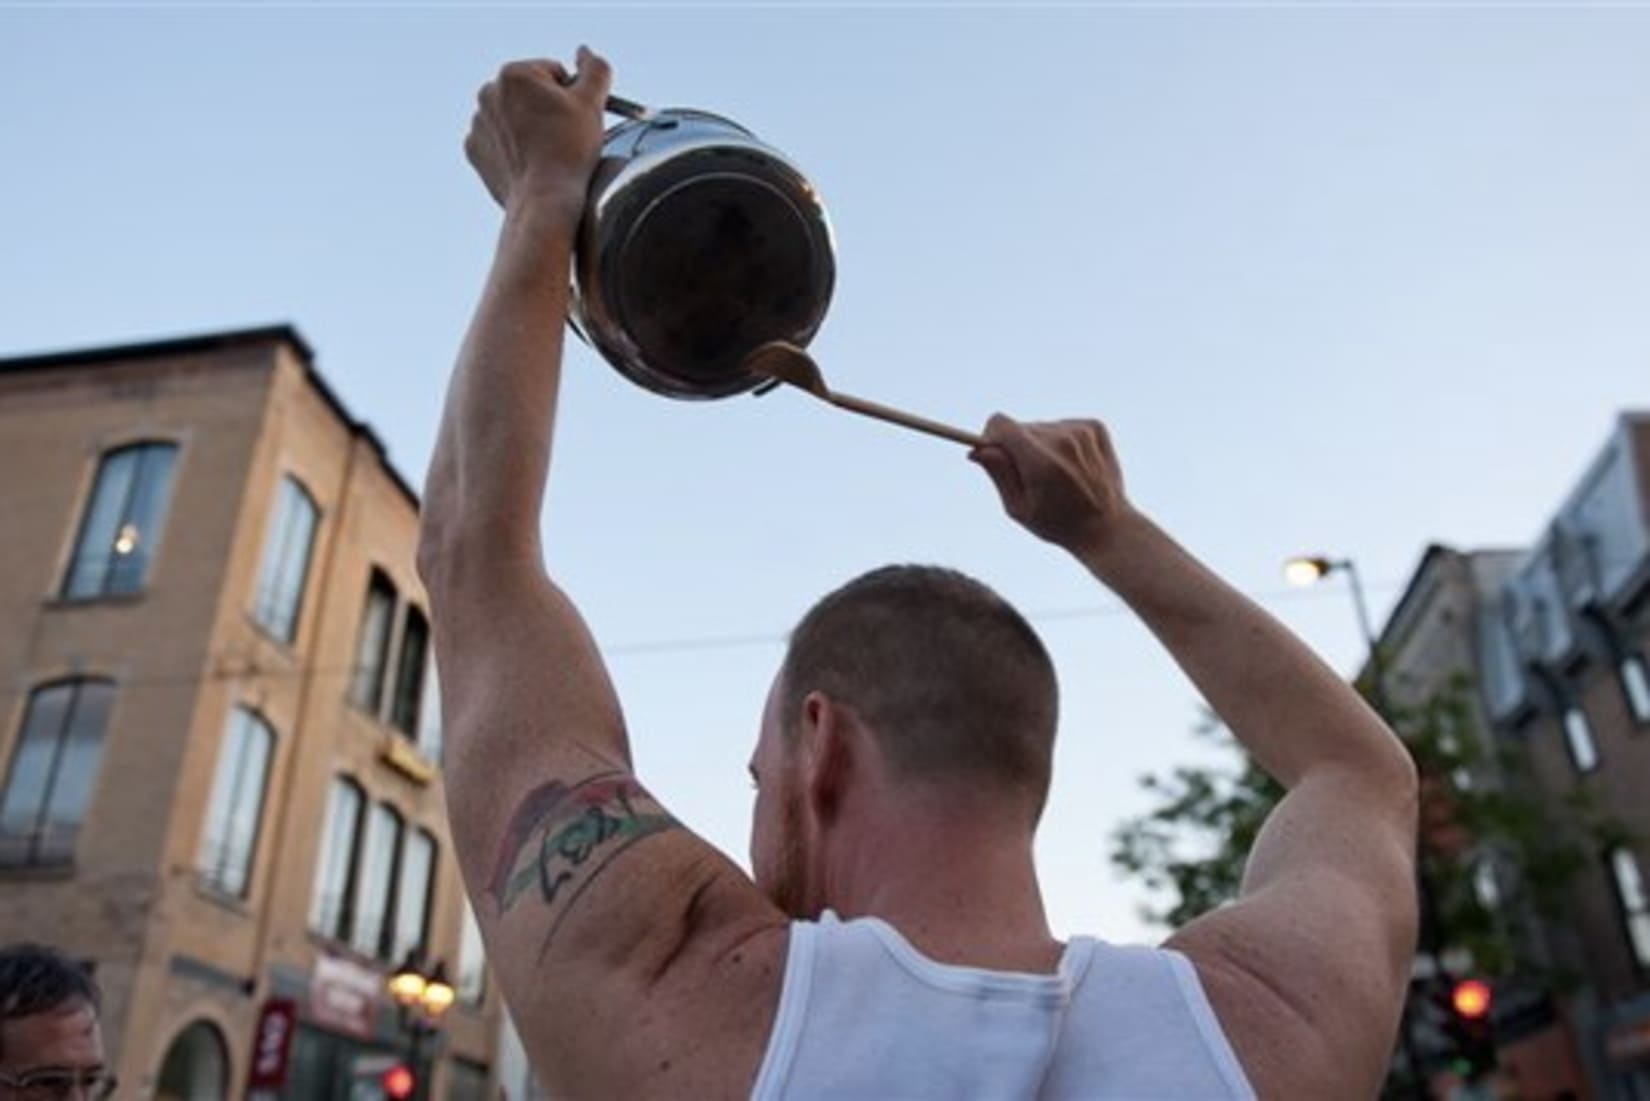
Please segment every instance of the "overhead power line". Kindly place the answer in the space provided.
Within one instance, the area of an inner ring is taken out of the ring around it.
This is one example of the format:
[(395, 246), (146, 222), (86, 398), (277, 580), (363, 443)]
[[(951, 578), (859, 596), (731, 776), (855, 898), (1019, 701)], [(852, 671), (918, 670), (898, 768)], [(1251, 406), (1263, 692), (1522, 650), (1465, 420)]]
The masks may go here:
[[(116, 679), (122, 687), (233, 680), (254, 681), (284, 680), (306, 677), (321, 679), (350, 679), (360, 672), (358, 665), (324, 666), (298, 664), (284, 668), (269, 667), (242, 655), (221, 656), (216, 667), (205, 672), (197, 669)], [(689, 636), (598, 645), (604, 657), (649, 657), (705, 651), (784, 646), (789, 637), (786, 630), (732, 634)], [(1025, 617), (1036, 624), (1073, 620), (1107, 618), (1126, 614), (1130, 610), (1119, 601), (1032, 610)], [(1261, 605), (1334, 596), (1331, 585), (1308, 588), (1281, 588), (1247, 593)], [(0, 698), (29, 693), (36, 685), (0, 688)], [(1371, 592), (1391, 592), (1401, 587), (1395, 581), (1365, 586)], [(101, 675), (101, 669), (87, 669), (87, 676)]]

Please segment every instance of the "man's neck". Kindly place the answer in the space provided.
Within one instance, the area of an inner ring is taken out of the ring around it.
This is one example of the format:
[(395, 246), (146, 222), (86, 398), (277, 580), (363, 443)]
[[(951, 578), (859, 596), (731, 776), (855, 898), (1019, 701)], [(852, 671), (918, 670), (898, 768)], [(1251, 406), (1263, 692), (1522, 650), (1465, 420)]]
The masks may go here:
[(857, 816), (858, 824), (847, 827), (826, 862), (825, 902), (844, 918), (874, 916), (891, 924), (922, 953), (939, 962), (998, 970), (1053, 972), (1063, 949), (1049, 931), (1036, 876), (1029, 829), (1006, 830), (991, 818), (951, 811), (936, 813), (925, 807), (900, 807), (896, 813)]

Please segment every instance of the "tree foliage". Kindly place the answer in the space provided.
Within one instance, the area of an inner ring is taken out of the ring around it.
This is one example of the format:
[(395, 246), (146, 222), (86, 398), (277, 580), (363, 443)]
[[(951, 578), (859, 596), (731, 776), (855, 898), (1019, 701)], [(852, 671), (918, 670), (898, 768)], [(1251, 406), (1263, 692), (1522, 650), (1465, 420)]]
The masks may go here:
[[(1556, 986), (1568, 985), (1542, 944), (1541, 923), (1561, 918), (1570, 884), (1604, 845), (1627, 839), (1620, 825), (1599, 812), (1584, 784), (1561, 796), (1544, 796), (1536, 789), (1524, 752), (1503, 740), (1492, 744), (1476, 727), (1471, 682), (1459, 676), (1417, 705), (1387, 708), (1390, 723), (1414, 755), (1423, 777), (1420, 854), (1437, 932), (1432, 948), (1467, 953), (1476, 969), (1491, 976), (1516, 973)], [(1215, 715), (1207, 711), (1195, 729), (1198, 736), (1227, 751), (1213, 764), (1177, 767), (1165, 775), (1146, 775), (1140, 784), (1156, 798), (1154, 808), (1123, 823), (1113, 835), (1110, 858), (1115, 866), (1137, 878), (1159, 902), (1143, 907), (1143, 917), (1173, 929), (1238, 896), (1245, 860), (1265, 819), (1284, 791), (1243, 752)]]

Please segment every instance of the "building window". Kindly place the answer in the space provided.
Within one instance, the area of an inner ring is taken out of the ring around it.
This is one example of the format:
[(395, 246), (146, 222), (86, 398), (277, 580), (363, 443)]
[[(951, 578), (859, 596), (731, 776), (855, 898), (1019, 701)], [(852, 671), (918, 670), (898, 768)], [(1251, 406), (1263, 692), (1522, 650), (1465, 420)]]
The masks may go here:
[(313, 498), (293, 477), (285, 476), (280, 485), (273, 519), (268, 532), (253, 610), (254, 619), (278, 639), (290, 643), (295, 637), (313, 541), (319, 513)]
[(380, 711), (397, 595), (394, 586), (381, 571), (374, 569), (371, 575), (357, 643), (356, 658), (349, 693), (350, 703), (374, 716)]
[(353, 891), (364, 798), (360, 787), (349, 779), (338, 777), (333, 783), (311, 905), (310, 926), (320, 934), (339, 940), (347, 939), (353, 927)]
[(1494, 861), (1488, 857), (1482, 857), (1474, 864), (1472, 877), (1473, 889), (1479, 903), (1486, 912), (1493, 914), (1499, 912), (1503, 901), (1502, 893)]
[(163, 525), (177, 449), (172, 443), (143, 443), (108, 452), (101, 460), (64, 583), (63, 596), (69, 599), (89, 599), (106, 596), (140, 593)]
[(220, 752), (200, 850), (200, 872), (204, 884), (225, 893), (244, 898), (248, 890), (275, 736), (273, 730), (260, 717), (244, 707), (234, 707)]
[(391, 724), (411, 738), (418, 737), (421, 697), (425, 679), (425, 667), (428, 642), (428, 627), (424, 615), (416, 607), (408, 606), (397, 663), (397, 673), (391, 707)]
[(1567, 746), (1574, 768), (1580, 773), (1587, 773), (1598, 767), (1599, 758), (1590, 723), (1585, 712), (1579, 704), (1569, 704), (1563, 715), (1563, 724)]
[(440, 763), (443, 742), (442, 737), (440, 689), (435, 660), (427, 662), (425, 681), (420, 709), (420, 717), (417, 740), (418, 749), (427, 760)]
[(112, 681), (77, 679), (40, 687), (31, 694), (0, 800), (0, 865), (48, 865), (71, 863), (78, 834), (85, 817), (97, 772), (115, 689)]
[(435, 838), (425, 830), (408, 830), (402, 854), (394, 928), (394, 942), (390, 957), (392, 961), (404, 960), (410, 951), (422, 951), (427, 945), (427, 922), (436, 850)]
[(467, 1004), (479, 1005), (485, 996), (485, 951), (480, 931), (471, 903), (466, 899), (462, 909), (461, 931), (455, 982), (455, 990), (459, 999)]
[(1621, 913), (1635, 960), (1640, 967), (1650, 967), (1650, 901), (1647, 897), (1638, 862), (1631, 850), (1624, 847), (1616, 847), (1609, 852), (1608, 859)]
[(358, 862), (359, 870), (355, 887), (353, 928), (348, 939), (351, 945), (366, 956), (389, 960), (391, 921), (389, 904), (394, 892), (397, 859), (402, 841), (402, 819), (385, 804), (374, 804), (368, 812), (367, 824)]
[(1623, 658), (1618, 668), (1619, 675), (1630, 714), (1638, 725), (1650, 725), (1650, 671), (1642, 654), (1634, 653)]

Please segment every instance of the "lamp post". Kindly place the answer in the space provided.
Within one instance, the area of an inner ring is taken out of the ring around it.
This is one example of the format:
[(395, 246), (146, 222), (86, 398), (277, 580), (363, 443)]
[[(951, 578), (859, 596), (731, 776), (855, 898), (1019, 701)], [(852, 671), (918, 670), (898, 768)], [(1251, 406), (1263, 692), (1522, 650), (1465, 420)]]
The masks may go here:
[[(1318, 583), (1337, 571), (1346, 574), (1369, 662), (1371, 703), (1381, 720), (1391, 727), (1394, 716), (1387, 693), (1384, 661), (1368, 609), (1360, 576), (1353, 559), (1314, 555), (1291, 557), (1284, 564), (1285, 579), (1294, 586), (1306, 586)], [(1417, 901), (1422, 915), (1423, 938), (1419, 946), (1421, 955), (1430, 960), (1435, 973), (1439, 970), (1438, 943), (1441, 933), (1428, 878), (1418, 849), (1416, 856)], [(1421, 1067), (1410, 1026), (1409, 999), (1406, 994), (1404, 1012), (1400, 1021), (1399, 1040), (1419, 1099), (1431, 1099), (1431, 1093)]]
[(438, 1031), (441, 1019), (454, 1002), (457, 993), (446, 978), (444, 964), (439, 960), (426, 972), (423, 967), (421, 954), (416, 949), (409, 951), (402, 964), (387, 982), (388, 989), (398, 1008), (398, 1020), (401, 1028), (409, 1037), (409, 1063), (414, 1075), (413, 1099), (421, 1099), (428, 1097), (427, 1076), (421, 1062), (424, 1039)]
[(1363, 639), (1370, 661), (1372, 703), (1383, 720), (1390, 724), (1392, 717), (1386, 693), (1384, 664), (1368, 609), (1360, 576), (1354, 561), (1349, 558), (1334, 559), (1323, 556), (1299, 556), (1287, 560), (1284, 567), (1285, 577), (1291, 584), (1304, 587), (1319, 582), (1335, 572), (1344, 572), (1347, 577)]

